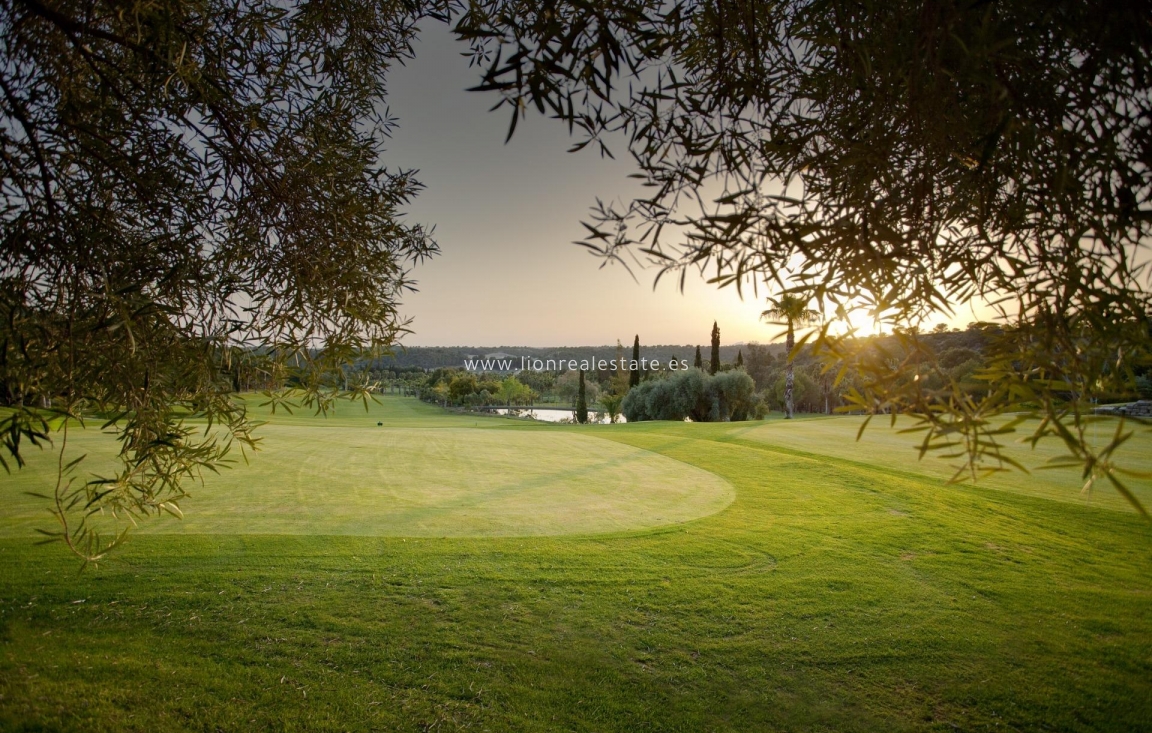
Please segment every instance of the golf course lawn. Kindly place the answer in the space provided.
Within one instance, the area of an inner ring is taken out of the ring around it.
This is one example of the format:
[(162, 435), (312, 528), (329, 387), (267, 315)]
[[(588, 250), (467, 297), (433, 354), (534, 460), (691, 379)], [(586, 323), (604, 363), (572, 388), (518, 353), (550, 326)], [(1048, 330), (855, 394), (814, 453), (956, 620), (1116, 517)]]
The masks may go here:
[[(369, 409), (344, 404), (332, 416), (269, 414), (264, 451), (192, 491), (183, 520), (152, 519), (106, 564), (82, 572), (60, 545), (36, 545), (31, 529), (51, 526), (43, 501), (20, 492), (44, 488), (53, 464), (46, 453), (0, 483), (0, 730), (809, 731), (997, 730), (1152, 731), (1152, 525), (1102, 486), (1086, 497), (1075, 474), (1011, 474), (978, 486), (943, 484), (947, 468), (915, 460), (914, 438), (877, 425), (855, 444), (857, 417), (709, 424), (554, 425), (446, 413), (408, 398), (389, 397)], [(70, 431), (70, 450), (90, 451), (89, 470), (105, 468), (111, 443), (95, 431)], [(1152, 455), (1152, 435), (1140, 433), (1128, 451), (1135, 465)], [(1151, 504), (1149, 483), (1133, 486)]]
[[(185, 519), (144, 523), (139, 533), (222, 534), (280, 534), (394, 536), (505, 536), (582, 534), (645, 528), (690, 520), (722, 510), (735, 498), (731, 484), (712, 473), (644, 449), (573, 433), (448, 427), (443, 429), (368, 426), (311, 428), (268, 424), (260, 432), (266, 447), (247, 465), (241, 463), (192, 490)], [(24, 494), (12, 502), (11, 520), (0, 526), (0, 536), (19, 534), (34, 539), (36, 527), (44, 527), (45, 500)], [(96, 431), (71, 435), (69, 455), (110, 457), (118, 444)], [(13, 480), (30, 490), (53, 486), (55, 463), (47, 452), (35, 455), (27, 471)], [(111, 472), (112, 460), (102, 462)]]
[[(887, 417), (875, 418), (856, 440), (863, 418), (812, 416), (791, 421), (775, 420), (745, 426), (730, 434), (769, 444), (778, 449), (790, 449), (810, 454), (869, 464), (878, 464), (943, 481), (956, 475), (958, 467), (955, 459), (944, 459), (930, 453), (919, 461), (917, 446), (924, 433), (898, 433), (913, 426), (912, 419), (900, 418), (893, 429)], [(1044, 439), (1034, 448), (1020, 444), (1034, 429), (1035, 425), (1027, 421), (1013, 433), (999, 438), (1015, 459), (1029, 469), (1028, 475), (1013, 469), (982, 476), (977, 483), (982, 486), (1051, 499), (1133, 512), (1129, 502), (1105, 480), (1093, 485), (1087, 493), (1083, 491), (1085, 480), (1079, 471), (1044, 469), (1050, 459), (1065, 453), (1060, 440)], [(1116, 453), (1119, 464), (1128, 470), (1152, 473), (1152, 432), (1129, 422), (1122, 427), (1126, 431), (1134, 431), (1134, 436)], [(1089, 438), (1098, 449), (1111, 442), (1118, 420), (1107, 419), (1088, 428)], [(1126, 484), (1146, 507), (1152, 508), (1152, 480), (1125, 477)]]

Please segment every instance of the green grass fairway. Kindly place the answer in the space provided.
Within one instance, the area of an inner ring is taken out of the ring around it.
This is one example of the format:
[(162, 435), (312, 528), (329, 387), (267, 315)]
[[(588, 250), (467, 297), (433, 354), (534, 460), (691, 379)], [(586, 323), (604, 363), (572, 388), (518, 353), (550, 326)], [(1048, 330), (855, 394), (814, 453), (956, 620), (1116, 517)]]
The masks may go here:
[[(944, 485), (908, 446), (910, 439), (878, 428), (857, 445), (853, 418), (722, 424), (551, 425), (449, 414), (409, 399), (389, 398), (368, 412), (345, 405), (330, 417), (269, 415), (267, 446), (251, 463), (207, 482), (184, 506), (188, 520), (151, 522), (109, 562), (83, 574), (58, 545), (35, 546), (27, 533), (41, 507), (18, 492), (43, 477), (46, 460), (0, 482), (0, 730), (151, 731), (997, 731), (1152, 731), (1152, 525), (1100, 491), (1089, 502), (1078, 496), (1078, 481), (1050, 474), (1001, 478), (996, 486)], [(1147, 460), (1152, 444), (1145, 432), (1132, 445), (1134, 459)]]
[[(919, 461), (917, 445), (923, 434), (898, 432), (913, 425), (912, 420), (898, 419), (896, 428), (892, 428), (888, 418), (875, 417), (857, 442), (857, 436), (863, 417), (808, 417), (792, 421), (774, 420), (735, 433), (744, 438), (763, 442), (779, 448), (904, 470), (943, 481), (949, 480), (957, 471), (956, 461), (929, 454)], [(1100, 482), (1087, 493), (1083, 492), (1085, 482), (1077, 471), (1042, 469), (1048, 459), (1064, 453), (1061, 442), (1049, 439), (1039, 442), (1035, 449), (1019, 442), (1035, 429), (1026, 422), (1015, 433), (1001, 438), (1013, 457), (1030, 470), (1027, 474), (1015, 470), (983, 477), (977, 482), (980, 486), (1125, 511), (1136, 511), (1107, 481)], [(1117, 455), (1121, 465), (1130, 470), (1152, 473), (1152, 430), (1129, 422), (1125, 428), (1136, 433)], [(1152, 480), (1125, 477), (1126, 484), (1148, 509), (1152, 510)], [(1107, 445), (1115, 434), (1116, 420), (1106, 420), (1091, 428), (1089, 434), (1099, 446)]]

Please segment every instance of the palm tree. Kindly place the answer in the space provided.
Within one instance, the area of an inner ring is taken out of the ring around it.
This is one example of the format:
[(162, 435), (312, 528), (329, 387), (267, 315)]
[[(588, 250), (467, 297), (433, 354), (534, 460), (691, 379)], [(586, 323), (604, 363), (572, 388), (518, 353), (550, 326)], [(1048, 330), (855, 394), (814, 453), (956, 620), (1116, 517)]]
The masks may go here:
[(792, 352), (795, 345), (794, 329), (796, 325), (808, 325), (818, 322), (821, 316), (819, 312), (808, 308), (809, 298), (784, 293), (778, 298), (768, 298), (770, 308), (762, 312), (761, 318), (787, 326), (786, 346), (787, 356), (785, 403), (786, 419), (792, 419), (794, 411), (793, 397), (794, 377)]

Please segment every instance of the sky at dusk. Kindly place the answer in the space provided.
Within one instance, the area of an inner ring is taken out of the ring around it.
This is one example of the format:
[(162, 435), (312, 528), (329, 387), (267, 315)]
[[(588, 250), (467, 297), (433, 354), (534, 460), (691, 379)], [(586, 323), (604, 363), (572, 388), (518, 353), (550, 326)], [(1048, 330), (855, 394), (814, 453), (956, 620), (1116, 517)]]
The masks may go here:
[[(757, 300), (747, 293), (743, 302), (732, 288), (720, 290), (690, 275), (683, 295), (670, 280), (653, 290), (654, 270), (635, 270), (636, 280), (620, 265), (601, 267), (602, 261), (573, 243), (584, 232), (581, 222), (597, 199), (628, 201), (643, 189), (627, 175), (635, 171), (625, 149), (613, 150), (618, 160), (604, 159), (591, 149), (573, 154), (565, 152), (573, 143), (564, 125), (534, 113), (520, 123), (510, 143), (504, 143), (509, 118), (505, 108), (489, 113), (497, 96), (464, 91), (478, 82), (479, 74), (460, 53), (468, 47), (455, 41), (441, 24), (427, 24), (416, 46), (416, 59), (389, 74), (389, 108), (400, 126), (386, 145), (385, 163), (391, 167), (417, 168), (425, 189), (408, 210), (410, 219), (433, 226), (443, 254), (415, 270), (420, 292), (405, 296), (402, 312), (414, 318), (414, 333), (403, 340), (405, 345), (588, 346), (630, 342), (635, 333), (647, 344), (707, 344), (713, 320), (719, 323), (724, 343), (772, 340), (782, 329), (759, 321), (765, 293)], [(966, 306), (950, 322), (961, 327), (975, 318)]]

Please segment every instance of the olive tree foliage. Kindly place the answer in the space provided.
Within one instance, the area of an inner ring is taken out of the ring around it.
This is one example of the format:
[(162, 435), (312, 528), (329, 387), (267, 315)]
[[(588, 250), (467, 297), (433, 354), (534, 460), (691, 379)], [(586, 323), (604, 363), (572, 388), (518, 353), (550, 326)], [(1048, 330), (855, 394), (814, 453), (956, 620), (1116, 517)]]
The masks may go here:
[(629, 422), (649, 420), (682, 420), (689, 418), (696, 422), (741, 421), (751, 419), (755, 408), (755, 383), (745, 372), (737, 370), (711, 375), (700, 369), (693, 368), (662, 379), (648, 380), (631, 389), (621, 402), (621, 410)]
[(899, 360), (857, 353), (853, 339), (834, 336), (832, 317), (809, 340), (817, 352), (863, 376), (850, 397), (854, 409), (916, 415), (923, 451), (939, 451), (958, 459), (958, 476), (1006, 469), (1012, 462), (999, 451), (1005, 433), (1018, 426), (995, 418), (1005, 412), (1028, 411), (1041, 416), (1030, 439), (1060, 438), (1069, 454), (1057, 464), (1080, 467), (1087, 485), (1104, 478), (1141, 510), (1113, 456), (1130, 433), (1122, 422), (1105, 446), (1087, 440), (1091, 396), (1132, 382), (1132, 366), (1148, 358), (1150, 307), (1147, 274), (1139, 265), (1152, 223), (1152, 30), (1144, 4), (1096, 0), (1010, 0), (994, 3), (851, 0), (476, 0), (458, 6), (453, 25), (484, 73), (477, 89), (498, 95), (515, 121), (532, 109), (561, 119), (578, 139), (573, 149), (625, 145), (648, 192), (626, 204), (596, 203), (582, 244), (609, 261), (656, 266), (659, 277), (700, 273), (719, 286), (760, 287), (809, 299), (840, 318), (859, 307), (890, 327), (935, 322), (954, 305), (974, 300), (996, 304), (1003, 312), (989, 346), (988, 391), (977, 400), (954, 384), (930, 391), (908, 373), (939, 371), (933, 351), (909, 329)]
[[(385, 349), (406, 328), (397, 308), (413, 265), (437, 250), (427, 230), (401, 220), (401, 210), (420, 187), (410, 172), (385, 168), (379, 156), (392, 121), (384, 108), (386, 70), (411, 55), (414, 12), (400, 0), (329, 2), (251, 0), (0, 0), (0, 236), (3, 240), (0, 291), (0, 461), (8, 471), (23, 465), (28, 448), (53, 441), (60, 452), (59, 481), (46, 496), (60, 525), (53, 535), (87, 561), (97, 560), (124, 535), (100, 536), (91, 525), (94, 512), (129, 520), (166, 511), (177, 515), (188, 484), (227, 461), (230, 447), (256, 448), (252, 422), (231, 394), (247, 374), (268, 385), (293, 384), (292, 391), (268, 394), (275, 406), (289, 399), (323, 410), (337, 394), (341, 367), (359, 355)], [(87, 482), (66, 452), (68, 425), (94, 421), (119, 439), (119, 473)], [(368, 384), (349, 391), (366, 399)]]

